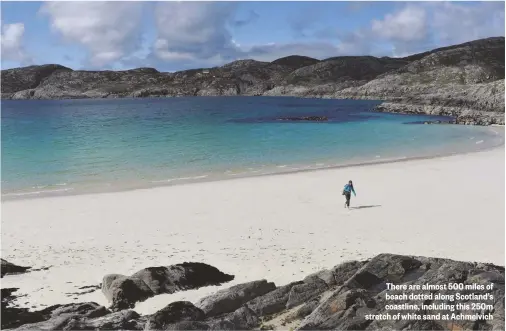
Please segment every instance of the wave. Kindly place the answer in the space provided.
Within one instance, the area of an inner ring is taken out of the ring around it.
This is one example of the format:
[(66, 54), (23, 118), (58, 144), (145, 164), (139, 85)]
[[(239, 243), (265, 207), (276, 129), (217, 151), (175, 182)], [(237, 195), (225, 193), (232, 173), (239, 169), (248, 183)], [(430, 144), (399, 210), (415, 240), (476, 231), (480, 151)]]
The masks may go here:
[(190, 180), (201, 179), (208, 177), (208, 175), (200, 175), (202, 176), (187, 177), (183, 177), (167, 179), (163, 180), (151, 181), (153, 183), (164, 183), (176, 181)]
[(42, 189), (51, 187), (56, 186), (65, 186), (68, 184), (66, 183), (55, 183), (57, 184), (41, 185), (33, 186), (30, 188), (35, 189)]
[(33, 191), (25, 192), (13, 193), (9, 193), (1, 194), (4, 196), (19, 196), (36, 195), (48, 193), (65, 192), (71, 191), (74, 189), (72, 188), (65, 188), (63, 189), (45, 190)]

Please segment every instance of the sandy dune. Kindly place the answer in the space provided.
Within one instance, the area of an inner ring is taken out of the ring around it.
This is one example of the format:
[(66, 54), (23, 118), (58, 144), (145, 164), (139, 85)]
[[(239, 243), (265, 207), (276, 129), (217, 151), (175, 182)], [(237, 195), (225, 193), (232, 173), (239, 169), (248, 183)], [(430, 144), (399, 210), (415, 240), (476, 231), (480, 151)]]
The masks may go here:
[[(20, 287), (19, 294), (29, 294), (18, 301), (22, 306), (35, 307), (67, 302), (92, 300), (102, 304), (108, 304), (99, 290), (82, 296), (67, 293), (82, 292), (79, 287), (99, 284), (106, 273), (130, 274), (144, 267), (171, 264), (187, 261), (206, 262), (236, 276), (232, 284), (265, 278), (280, 285), (302, 278), (312, 272), (352, 259), (364, 259), (381, 252), (432, 256), (489, 262), (504, 265), (505, 219), (505, 155), (503, 146), (490, 151), (434, 159), (213, 182), (113, 193), (9, 201), (2, 204), (2, 257), (16, 264), (52, 268), (23, 275), (7, 276), (2, 279), (2, 287)], [(139, 304), (135, 309), (140, 313), (150, 313), (176, 299), (193, 300), (217, 289), (211, 287), (170, 295), (162, 295)], [(344, 210), (341, 189), (348, 179), (354, 180), (358, 197), (352, 199), (353, 210)]]

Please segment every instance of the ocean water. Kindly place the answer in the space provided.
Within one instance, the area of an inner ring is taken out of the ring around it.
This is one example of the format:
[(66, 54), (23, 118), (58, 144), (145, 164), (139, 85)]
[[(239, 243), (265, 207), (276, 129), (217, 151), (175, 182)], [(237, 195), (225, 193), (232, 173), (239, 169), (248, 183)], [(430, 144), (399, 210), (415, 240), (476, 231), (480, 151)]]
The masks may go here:
[[(503, 144), (505, 131), (498, 128), (452, 125), (423, 125), (416, 122), (441, 119), (433, 116), (415, 116), (375, 113), (370, 110), (380, 101), (309, 99), (274, 97), (200, 97), (192, 98), (73, 100), (55, 101), (1, 101), (1, 164), (2, 198), (108, 191), (285, 172), (418, 157), (473, 151)], [(328, 116), (329, 122), (294, 122), (276, 120), (281, 117), (308, 116)]]

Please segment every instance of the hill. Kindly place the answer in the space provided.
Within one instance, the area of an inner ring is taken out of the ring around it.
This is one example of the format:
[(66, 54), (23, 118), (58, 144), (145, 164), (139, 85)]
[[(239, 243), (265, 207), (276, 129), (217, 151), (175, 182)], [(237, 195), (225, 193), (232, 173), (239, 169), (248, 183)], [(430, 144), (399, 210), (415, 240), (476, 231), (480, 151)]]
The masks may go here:
[(419, 112), (439, 114), (451, 114), (456, 117), (465, 114), (461, 121), (470, 124), (504, 124), (504, 79), (505, 37), (494, 37), (436, 49), (402, 58), (363, 56), (342, 56), (319, 60), (308, 57), (293, 55), (270, 62), (262, 62), (249, 59), (236, 61), (219, 67), (187, 70), (173, 73), (164, 73), (152, 68), (143, 68), (121, 71), (91, 71), (75, 70), (55, 64), (8, 69), (1, 72), (2, 83), (1, 87), (2, 99), (60, 99), (83, 98), (153, 97), (236, 95), (296, 96), (301, 97), (366, 99), (378, 99), (388, 101), (378, 110), (398, 112)]

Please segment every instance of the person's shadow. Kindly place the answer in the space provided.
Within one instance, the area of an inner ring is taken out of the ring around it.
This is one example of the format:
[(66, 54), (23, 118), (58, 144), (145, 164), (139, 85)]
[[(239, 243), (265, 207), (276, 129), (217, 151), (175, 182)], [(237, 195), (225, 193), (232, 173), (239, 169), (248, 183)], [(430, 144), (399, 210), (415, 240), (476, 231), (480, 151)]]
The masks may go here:
[(360, 205), (362, 206), (350, 207), (350, 209), (363, 209), (370, 208), (381, 207), (381, 205)]

